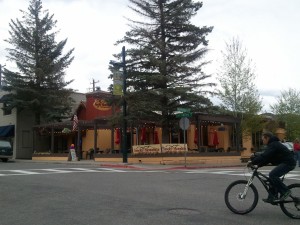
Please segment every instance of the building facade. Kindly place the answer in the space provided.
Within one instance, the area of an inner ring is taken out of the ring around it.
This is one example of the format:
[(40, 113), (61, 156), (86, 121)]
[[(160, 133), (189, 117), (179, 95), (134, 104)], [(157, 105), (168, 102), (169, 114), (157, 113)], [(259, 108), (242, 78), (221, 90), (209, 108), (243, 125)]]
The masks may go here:
[[(16, 108), (15, 108), (8, 112), (1, 109), (0, 116), (0, 138), (10, 139), (13, 147), (13, 158), (18, 159), (31, 159), (32, 155), (34, 151), (34, 129), (33, 129), (35, 122), (34, 115), (31, 111), (25, 110), (18, 112)], [(85, 94), (79, 93), (73, 93), (71, 97), (73, 98), (75, 102), (73, 107), (73, 111), (78, 105), (82, 100), (85, 100)], [(0, 99), (7, 93), (3, 91), (0, 91)], [(0, 103), (0, 108), (3, 108), (3, 103)]]
[[(68, 153), (70, 144), (75, 144), (77, 153), (81, 158), (85, 158), (89, 151), (92, 150), (96, 153), (109, 154), (121, 153), (121, 142), (122, 144), (121, 126), (112, 119), (120, 112), (120, 108), (111, 103), (114, 96), (110, 93), (99, 90), (88, 94), (77, 93), (73, 93), (72, 97), (75, 101), (73, 108), (73, 115), (68, 119), (62, 122), (57, 123), (34, 125), (34, 117), (32, 112), (24, 111), (18, 114), (15, 108), (10, 112), (4, 112), (0, 117), (0, 138), (8, 138), (12, 141), (14, 150), (14, 158), (19, 159), (30, 159), (34, 153), (41, 153), (45, 152), (53, 154)], [(127, 133), (127, 144), (126, 149), (132, 154), (162, 153), (164, 149), (168, 149), (172, 152), (179, 152), (183, 150), (200, 153), (220, 153), (239, 152), (243, 155), (250, 155), (254, 148), (251, 137), (242, 139), (240, 128), (240, 121), (230, 116), (218, 115), (209, 115), (201, 113), (195, 113), (189, 118), (190, 126), (184, 131), (181, 129), (171, 129), (169, 136), (169, 143), (161, 143), (162, 132), (161, 127), (157, 124), (149, 122), (141, 123), (134, 127), (128, 124)], [(74, 114), (79, 119), (74, 130)], [(1, 93), (0, 98), (5, 93)], [(284, 135), (281, 131), (280, 136)]]

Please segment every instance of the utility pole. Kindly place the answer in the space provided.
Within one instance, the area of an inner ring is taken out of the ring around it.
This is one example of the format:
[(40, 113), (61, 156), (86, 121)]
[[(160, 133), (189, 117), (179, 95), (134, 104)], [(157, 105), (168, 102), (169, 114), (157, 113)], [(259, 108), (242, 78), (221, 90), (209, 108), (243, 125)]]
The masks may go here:
[(98, 81), (100, 80), (96, 81), (95, 82), (94, 78), (91, 84), (93, 85), (93, 89), (92, 87), (93, 93), (96, 89), (95, 84), (100, 82)]

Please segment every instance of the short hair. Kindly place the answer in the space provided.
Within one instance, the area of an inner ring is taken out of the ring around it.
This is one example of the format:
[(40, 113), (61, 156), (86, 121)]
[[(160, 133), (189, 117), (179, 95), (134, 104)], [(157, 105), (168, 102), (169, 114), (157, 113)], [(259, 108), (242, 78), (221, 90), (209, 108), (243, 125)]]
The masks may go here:
[(272, 132), (266, 131), (265, 133), (264, 131), (262, 135), (265, 137), (269, 137), (270, 138), (274, 136)]

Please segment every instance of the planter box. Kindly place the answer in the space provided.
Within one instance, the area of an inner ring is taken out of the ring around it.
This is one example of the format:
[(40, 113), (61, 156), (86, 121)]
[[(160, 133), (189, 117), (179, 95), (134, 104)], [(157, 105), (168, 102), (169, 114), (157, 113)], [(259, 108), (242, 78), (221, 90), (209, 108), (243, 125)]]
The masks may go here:
[[(173, 154), (168, 153), (154, 154), (153, 155), (149, 154), (138, 154), (134, 155), (128, 154), (128, 163), (132, 163), (136, 164), (140, 163), (151, 164), (175, 164), (181, 165), (185, 163), (185, 161), (189, 164), (230, 164), (239, 164), (241, 159), (240, 153), (221, 153), (210, 152), (206, 153), (190, 153), (186, 154), (186, 158), (184, 152), (183, 154), (179, 153)], [(98, 154), (94, 157), (96, 162), (103, 162), (122, 163), (123, 159), (122, 154)]]
[(32, 160), (45, 161), (67, 161), (68, 159), (68, 153), (52, 153), (44, 152), (46, 153), (42, 152), (44, 153), (34, 153), (32, 156)]
[[(171, 153), (149, 154), (142, 154), (134, 155), (128, 154), (128, 163), (132, 163), (137, 164), (141, 163), (148, 164), (166, 164), (181, 165), (185, 163), (190, 164), (236, 164), (240, 163), (241, 159), (240, 153), (232, 152), (228, 153), (224, 152), (220, 153), (214, 152), (200, 153), (196, 153), (187, 153), (185, 158), (185, 153)], [(55, 153), (41, 154), (37, 154), (33, 154), (32, 160), (41, 161), (68, 161), (68, 153)], [(117, 163), (122, 163), (123, 159), (123, 154), (96, 154), (94, 160), (95, 162)]]

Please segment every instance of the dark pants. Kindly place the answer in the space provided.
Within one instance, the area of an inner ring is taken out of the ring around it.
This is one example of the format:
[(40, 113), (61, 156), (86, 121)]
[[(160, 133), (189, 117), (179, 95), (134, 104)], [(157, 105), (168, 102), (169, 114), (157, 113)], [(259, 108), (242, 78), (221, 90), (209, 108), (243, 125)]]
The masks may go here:
[(298, 165), (300, 168), (300, 150), (294, 152), (295, 156), (295, 160), (298, 161)]
[(282, 194), (283, 194), (288, 190), (287, 186), (283, 183), (280, 177), (286, 174), (290, 171), (294, 169), (295, 167), (296, 166), (291, 166), (283, 163), (276, 166), (271, 172), (270, 170), (269, 177), (274, 187), (276, 187), (278, 192), (279, 192)]

